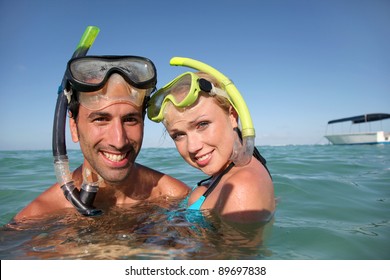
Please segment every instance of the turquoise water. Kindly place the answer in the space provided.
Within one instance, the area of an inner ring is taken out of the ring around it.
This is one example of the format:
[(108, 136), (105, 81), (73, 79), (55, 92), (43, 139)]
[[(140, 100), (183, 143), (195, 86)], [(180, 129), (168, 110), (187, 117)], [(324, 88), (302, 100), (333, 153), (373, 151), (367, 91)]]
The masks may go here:
[[(165, 209), (152, 205), (112, 209), (103, 216), (91, 219), (66, 211), (29, 224), (6, 226), (15, 214), (41, 192), (55, 181), (50, 151), (0, 151), (0, 244), (0, 259), (7, 259), (295, 259), (337, 260), (342, 259), (390, 259), (390, 145), (335, 146), (329, 145), (306, 146), (260, 147), (262, 153), (268, 161), (268, 166), (273, 176), (278, 204), (274, 220), (265, 226), (255, 229), (236, 227), (222, 223), (211, 213), (206, 213), (213, 224), (203, 225), (188, 221), (188, 212), (180, 206), (174, 209)], [(180, 179), (192, 186), (204, 176), (200, 172), (187, 166), (173, 148), (158, 149), (146, 148), (140, 154), (138, 162), (162, 171)], [(82, 161), (79, 151), (69, 151), (72, 169)]]

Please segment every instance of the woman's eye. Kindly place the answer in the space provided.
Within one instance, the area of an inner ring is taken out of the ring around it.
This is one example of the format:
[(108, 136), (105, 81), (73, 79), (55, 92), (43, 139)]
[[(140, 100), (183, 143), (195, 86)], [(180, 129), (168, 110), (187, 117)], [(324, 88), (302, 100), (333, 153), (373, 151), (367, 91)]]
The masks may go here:
[(183, 133), (177, 133), (170, 135), (171, 137), (174, 141), (178, 141), (184, 138), (185, 134)]
[(206, 128), (208, 127), (209, 123), (210, 122), (204, 121), (200, 122), (199, 122), (197, 126), (199, 129)]

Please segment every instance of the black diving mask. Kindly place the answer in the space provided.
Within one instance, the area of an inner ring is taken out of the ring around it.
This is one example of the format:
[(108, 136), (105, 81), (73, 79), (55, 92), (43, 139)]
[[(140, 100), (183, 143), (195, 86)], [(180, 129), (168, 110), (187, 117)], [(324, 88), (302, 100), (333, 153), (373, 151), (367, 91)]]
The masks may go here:
[(152, 61), (144, 57), (134, 56), (85, 56), (71, 59), (68, 63), (65, 75), (72, 88), (80, 92), (92, 92), (103, 88), (110, 76), (114, 73), (118, 73), (132, 86), (138, 89), (143, 89), (147, 91), (146, 93), (147, 97), (155, 88), (157, 81), (156, 69)]

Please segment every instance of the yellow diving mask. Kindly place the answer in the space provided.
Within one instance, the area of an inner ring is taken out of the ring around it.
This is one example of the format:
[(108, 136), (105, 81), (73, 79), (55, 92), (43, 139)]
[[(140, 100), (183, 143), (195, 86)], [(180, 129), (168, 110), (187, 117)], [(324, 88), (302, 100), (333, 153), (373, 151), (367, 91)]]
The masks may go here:
[(215, 95), (220, 95), (228, 99), (230, 98), (225, 91), (216, 87), (209, 81), (191, 72), (185, 72), (174, 79), (169, 83), (154, 93), (149, 102), (147, 113), (149, 118), (153, 121), (160, 122), (164, 119), (164, 113), (167, 103), (170, 102), (176, 107), (181, 108), (187, 107), (193, 104), (198, 98), (200, 92), (205, 92), (212, 96)]

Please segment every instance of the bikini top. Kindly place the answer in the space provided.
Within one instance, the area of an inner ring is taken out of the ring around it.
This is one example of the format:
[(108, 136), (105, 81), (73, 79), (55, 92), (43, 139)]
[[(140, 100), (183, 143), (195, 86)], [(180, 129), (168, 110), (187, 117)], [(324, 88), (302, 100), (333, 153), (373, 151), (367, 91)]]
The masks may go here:
[[(188, 207), (188, 209), (193, 210), (200, 210), (201, 207), (205, 200), (208, 196), (215, 188), (218, 184), (224, 175), (229, 172), (234, 165), (233, 161), (232, 163), (230, 163), (228, 167), (220, 174), (218, 176), (210, 185), (203, 195), (199, 197), (197, 201), (196, 201)], [(266, 161), (261, 155), (255, 146), (254, 150), (253, 155), (266, 169), (272, 180), (272, 177), (266, 165)], [(203, 184), (204, 182), (209, 181), (212, 177), (212, 176), (208, 178), (201, 181), (197, 183), (197, 187)]]

